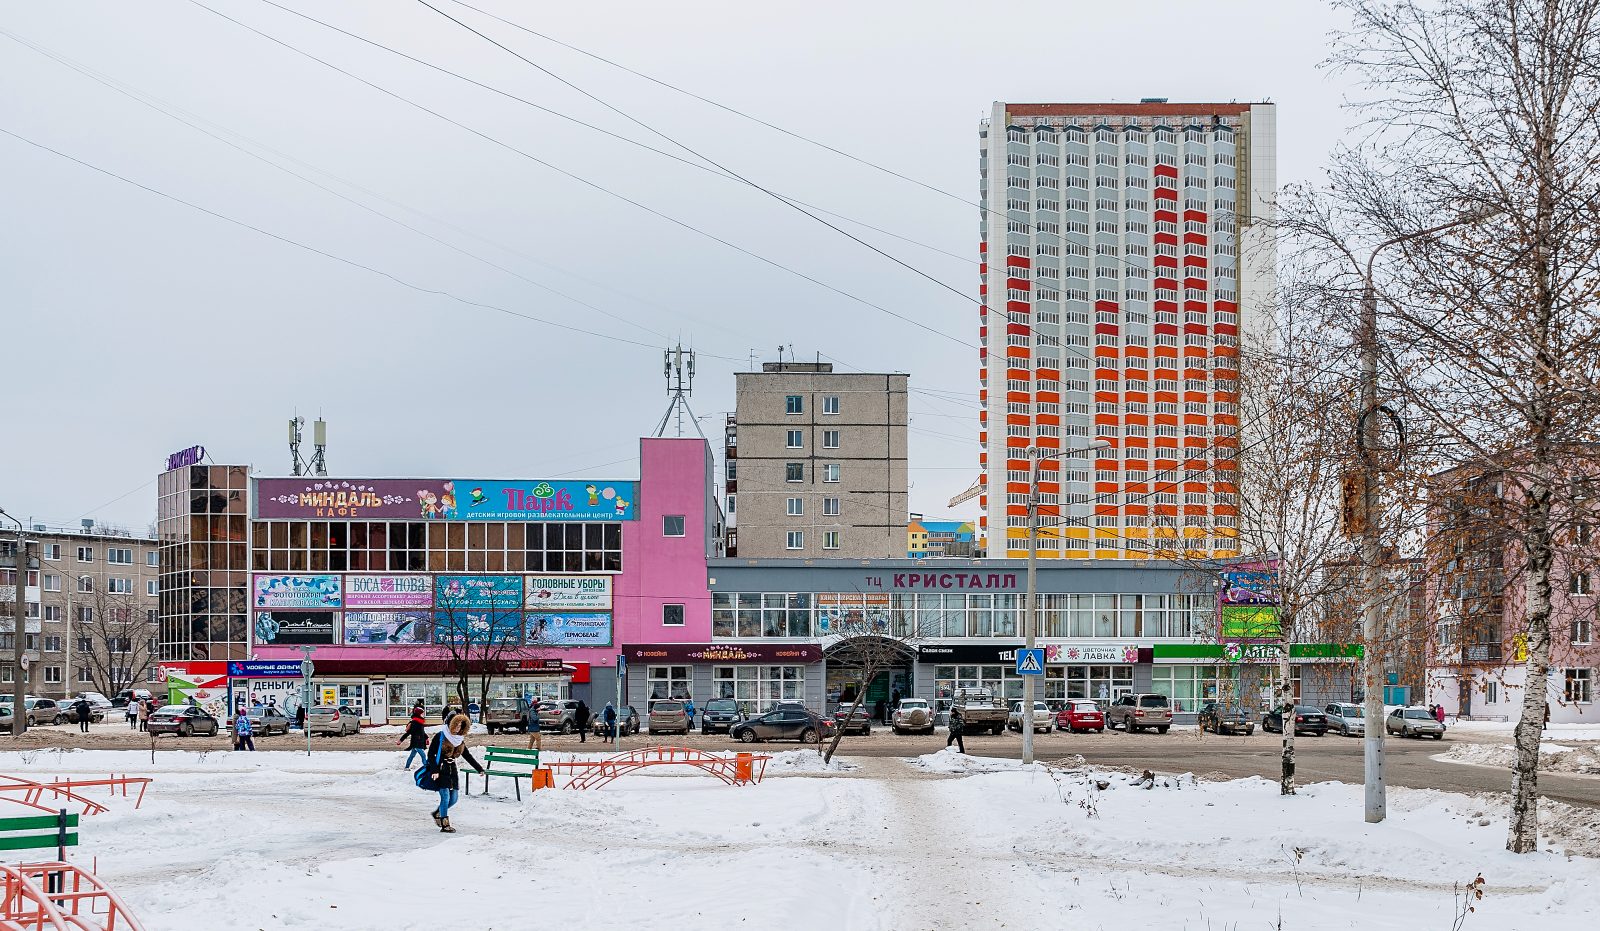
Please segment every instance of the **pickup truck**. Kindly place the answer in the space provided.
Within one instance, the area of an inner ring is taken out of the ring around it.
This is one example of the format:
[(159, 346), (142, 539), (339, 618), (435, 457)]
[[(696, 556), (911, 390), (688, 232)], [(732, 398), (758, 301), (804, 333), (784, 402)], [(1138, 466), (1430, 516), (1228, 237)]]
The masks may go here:
[(952, 717), (959, 715), (963, 723), (963, 734), (971, 735), (987, 731), (996, 736), (1003, 732), (1007, 724), (1008, 710), (995, 699), (992, 690), (985, 688), (959, 688), (954, 691), (951, 713)]

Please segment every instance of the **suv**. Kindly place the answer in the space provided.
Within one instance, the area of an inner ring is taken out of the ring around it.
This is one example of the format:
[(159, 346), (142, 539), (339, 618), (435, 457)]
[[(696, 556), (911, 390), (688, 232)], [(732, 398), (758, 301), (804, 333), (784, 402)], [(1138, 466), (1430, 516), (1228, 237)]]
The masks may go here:
[(1345, 736), (1364, 736), (1364, 706), (1352, 703), (1331, 703), (1326, 706), (1324, 711), (1330, 731), (1335, 731)]
[(717, 731), (728, 732), (745, 718), (737, 702), (729, 697), (710, 700), (702, 709), (700, 731), (703, 736)]
[(858, 733), (863, 736), (870, 736), (872, 722), (870, 708), (863, 703), (860, 707), (855, 707), (854, 702), (840, 703), (837, 707), (833, 717), (835, 727), (847, 734)]
[(1168, 698), (1160, 693), (1125, 694), (1106, 710), (1106, 727), (1113, 729), (1120, 725), (1126, 732), (1131, 733), (1153, 728), (1159, 733), (1166, 734), (1172, 723), (1172, 713)]
[(689, 734), (689, 722), (684, 702), (675, 700), (657, 700), (648, 707), (648, 726), (651, 734), (673, 732), (685, 735)]
[(1255, 725), (1250, 719), (1248, 711), (1241, 706), (1212, 701), (1202, 706), (1197, 716), (1197, 723), (1202, 732), (1209, 730), (1220, 735), (1232, 733), (1248, 736), (1253, 734)]
[(578, 700), (565, 700), (563, 701), (547, 701), (540, 704), (538, 708), (541, 730), (548, 732), (557, 732), (563, 734), (571, 734), (576, 732), (577, 728), (575, 720), (576, 710), (579, 704)]

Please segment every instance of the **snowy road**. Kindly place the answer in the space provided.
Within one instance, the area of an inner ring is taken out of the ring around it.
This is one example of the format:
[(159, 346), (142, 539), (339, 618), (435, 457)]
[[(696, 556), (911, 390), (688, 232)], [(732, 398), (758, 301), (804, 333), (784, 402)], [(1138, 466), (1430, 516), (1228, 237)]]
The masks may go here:
[[(1600, 911), (1600, 861), (1551, 853), (1516, 859), (1503, 851), (1504, 819), (1480, 801), (1436, 792), (1395, 791), (1388, 824), (1371, 828), (1360, 821), (1359, 788), (1317, 785), (1286, 801), (1261, 779), (1134, 789), (1125, 776), (1022, 770), (1015, 762), (933, 754), (918, 761), (860, 758), (852, 772), (815, 773), (814, 757), (802, 751), (785, 759), (794, 773), (735, 790), (702, 776), (635, 776), (594, 792), (547, 791), (524, 799), (472, 796), (452, 813), (460, 834), (440, 835), (427, 815), (431, 797), (415, 789), (393, 754), (161, 754), (147, 804), (84, 820), (82, 850), (155, 931), (257, 931), (280, 928), (350, 929), (590, 927), (880, 929), (1265, 927), (1362, 929), (1450, 927), (1455, 887), (1483, 871), (1490, 890), (1470, 923), (1499, 929), (1550, 928)], [(0, 773), (151, 772), (148, 754), (91, 751), (0, 755)]]

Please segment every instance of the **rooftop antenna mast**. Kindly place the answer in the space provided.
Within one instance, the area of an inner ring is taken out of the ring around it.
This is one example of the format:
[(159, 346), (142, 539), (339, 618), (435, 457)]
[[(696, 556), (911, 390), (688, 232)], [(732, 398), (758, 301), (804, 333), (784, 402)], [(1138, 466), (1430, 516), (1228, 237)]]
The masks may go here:
[(302, 437), (302, 428), (305, 423), (304, 419), (294, 415), (289, 422), (289, 447), (291, 455), (292, 474), (298, 477), (309, 473), (309, 468), (303, 459), (300, 452)]
[(680, 439), (684, 434), (684, 415), (687, 414), (690, 422), (704, 440), (705, 435), (690, 407), (688, 398), (692, 391), (695, 367), (695, 354), (693, 350), (685, 350), (680, 343), (675, 347), (664, 352), (664, 372), (670, 397), (669, 406), (653, 435), (662, 438), (669, 421), (676, 415), (676, 434)]
[(313, 422), (313, 452), (308, 471), (315, 476), (327, 476), (325, 453), (326, 443), (326, 423), (320, 416)]

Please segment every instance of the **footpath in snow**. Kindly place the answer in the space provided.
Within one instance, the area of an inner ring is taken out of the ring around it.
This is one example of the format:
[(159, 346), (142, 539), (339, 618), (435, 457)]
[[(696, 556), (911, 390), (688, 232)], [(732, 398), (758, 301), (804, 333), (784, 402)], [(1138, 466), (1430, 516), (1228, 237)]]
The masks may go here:
[(1130, 774), (972, 758), (944, 751), (913, 760), (859, 759), (824, 771), (814, 751), (780, 752), (766, 782), (734, 789), (706, 776), (627, 776), (598, 791), (542, 791), (514, 801), (504, 780), (490, 796), (465, 797), (451, 815), (459, 834), (440, 835), (427, 814), (434, 797), (417, 790), (396, 755), (367, 752), (158, 753), (113, 751), (0, 752), (0, 772), (46, 780), (57, 774), (127, 772), (157, 776), (141, 811), (118, 799), (109, 814), (83, 819), (81, 850), (152, 930), (251, 931), (265, 928), (348, 929), (588, 927), (922, 929), (1015, 928), (1166, 928), (1403, 929), (1452, 927), (1460, 888), (1481, 872), (1487, 890), (1463, 928), (1526, 929), (1587, 926), (1600, 911), (1600, 860), (1553, 851), (1520, 857), (1505, 853), (1503, 803), (1432, 791), (1391, 790), (1390, 820), (1374, 827), (1361, 821), (1361, 787), (1321, 783), (1282, 799), (1274, 783), (1256, 778), (1209, 783), (1169, 776), (1144, 789)]

